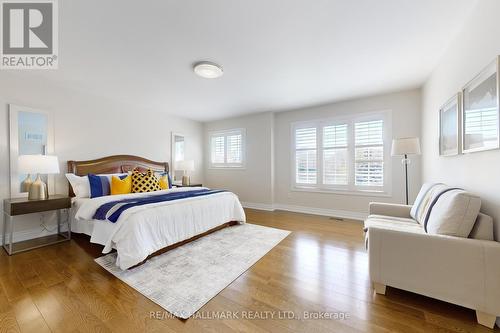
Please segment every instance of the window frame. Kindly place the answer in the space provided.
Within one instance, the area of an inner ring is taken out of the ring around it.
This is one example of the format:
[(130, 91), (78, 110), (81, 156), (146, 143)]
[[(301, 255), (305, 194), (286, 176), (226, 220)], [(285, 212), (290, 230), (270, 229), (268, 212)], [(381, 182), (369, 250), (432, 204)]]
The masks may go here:
[[(352, 195), (381, 196), (391, 196), (392, 188), (392, 162), (390, 153), (392, 138), (392, 110), (383, 110), (371, 112), (320, 119), (292, 122), (290, 128), (291, 148), (290, 152), (291, 178), (291, 190), (295, 191), (329, 193)], [(360, 186), (355, 186), (355, 123), (374, 120), (383, 120), (383, 145), (384, 149), (383, 156), (384, 168), (383, 175), (384, 183), (382, 187)], [(347, 151), (348, 185), (342, 185), (324, 184), (323, 161), (324, 155), (324, 151), (328, 149), (323, 147), (323, 127), (341, 124), (347, 124)], [(296, 153), (295, 130), (308, 127), (316, 127), (316, 159), (317, 167), (316, 184), (300, 184), (296, 182)]]
[[(208, 157), (209, 169), (231, 169), (238, 170), (245, 169), (246, 165), (246, 128), (235, 128), (233, 129), (211, 131), (208, 132), (208, 150), (209, 152)], [(237, 135), (241, 135), (241, 163), (227, 163), (227, 158), (228, 154), (227, 145), (228, 136)], [(224, 163), (213, 163), (212, 158), (212, 138), (224, 136)]]

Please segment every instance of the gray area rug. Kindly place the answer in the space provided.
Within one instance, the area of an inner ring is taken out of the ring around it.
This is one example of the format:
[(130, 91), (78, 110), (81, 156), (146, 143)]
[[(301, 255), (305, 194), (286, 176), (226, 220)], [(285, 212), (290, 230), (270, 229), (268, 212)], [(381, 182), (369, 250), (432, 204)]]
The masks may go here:
[(249, 224), (243, 224), (225, 228), (184, 245), (152, 258), (142, 265), (133, 269), (124, 271), (115, 265), (116, 252), (94, 259), (99, 265), (146, 297), (176, 316), (182, 318), (188, 318), (248, 269), (281, 241), (289, 235), (289, 231)]

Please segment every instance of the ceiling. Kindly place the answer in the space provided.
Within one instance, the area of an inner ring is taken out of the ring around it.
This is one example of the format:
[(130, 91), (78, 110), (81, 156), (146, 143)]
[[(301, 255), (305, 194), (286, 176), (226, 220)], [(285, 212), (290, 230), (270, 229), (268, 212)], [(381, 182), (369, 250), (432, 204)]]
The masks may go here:
[[(106, 0), (59, 0), (59, 70), (28, 72), (35, 79), (46, 80), (81, 91), (129, 104), (138, 109), (153, 109), (201, 121), (206, 121), (261, 111), (281, 111), (420, 86), (430, 74), (451, 39), (455, 37), (476, 2), (469, 0), (349, 0), (158, 0), (154, 1)], [(225, 67), (222, 78), (211, 80), (198, 77), (192, 72), (192, 64), (200, 60), (214, 61)]]

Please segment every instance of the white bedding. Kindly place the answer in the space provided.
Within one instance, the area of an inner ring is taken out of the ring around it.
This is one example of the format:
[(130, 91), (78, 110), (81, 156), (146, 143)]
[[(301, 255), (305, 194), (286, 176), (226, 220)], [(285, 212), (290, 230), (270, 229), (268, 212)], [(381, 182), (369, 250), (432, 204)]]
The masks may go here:
[(78, 233), (84, 233), (91, 236), (91, 242), (105, 245), (103, 253), (109, 253), (114, 247), (118, 254), (116, 264), (122, 269), (126, 269), (143, 261), (149, 255), (165, 247), (190, 238), (230, 221), (245, 222), (245, 214), (237, 196), (230, 192), (223, 192), (210, 195), (157, 203), (134, 207), (123, 212), (116, 223), (100, 220), (93, 220), (93, 215), (100, 206), (105, 203), (122, 199), (199, 189), (191, 187), (192, 188), (177, 188), (149, 193), (141, 193), (107, 196), (95, 198), (82, 198), (74, 199), (72, 225), (72, 231)]

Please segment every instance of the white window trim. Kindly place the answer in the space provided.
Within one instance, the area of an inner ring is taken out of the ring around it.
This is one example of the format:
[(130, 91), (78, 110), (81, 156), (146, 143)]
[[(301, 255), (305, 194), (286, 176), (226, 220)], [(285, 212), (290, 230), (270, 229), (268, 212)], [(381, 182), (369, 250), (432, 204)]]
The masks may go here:
[[(241, 170), (246, 168), (246, 128), (235, 128), (231, 129), (212, 131), (208, 132), (208, 161), (209, 169), (220, 169), (237, 170)], [(242, 138), (242, 152), (241, 150), (242, 158), (242, 163), (212, 163), (212, 148), (211, 144), (213, 136), (224, 136), (224, 147), (225, 161), (227, 158), (227, 141), (226, 137), (235, 134), (241, 134)]]
[[(390, 153), (392, 140), (392, 110), (382, 110), (346, 116), (342, 116), (322, 119), (292, 122), (290, 129), (290, 141), (291, 191), (303, 192), (328, 193), (347, 195), (373, 196), (388, 197), (392, 196), (392, 161)], [(380, 188), (366, 187), (355, 186), (354, 163), (355, 150), (354, 129), (354, 123), (364, 121), (377, 120), (382, 118), (384, 122), (383, 142), (384, 146), (384, 186)], [(323, 142), (322, 138), (324, 126), (341, 124), (348, 123), (348, 185), (327, 185), (323, 184), (322, 160), (323, 158)], [(313, 185), (301, 184), (296, 184), (295, 163), (295, 130), (309, 127), (317, 127), (317, 145), (317, 184)]]

